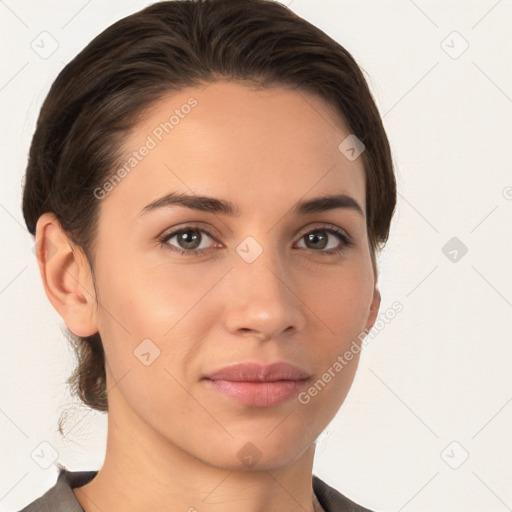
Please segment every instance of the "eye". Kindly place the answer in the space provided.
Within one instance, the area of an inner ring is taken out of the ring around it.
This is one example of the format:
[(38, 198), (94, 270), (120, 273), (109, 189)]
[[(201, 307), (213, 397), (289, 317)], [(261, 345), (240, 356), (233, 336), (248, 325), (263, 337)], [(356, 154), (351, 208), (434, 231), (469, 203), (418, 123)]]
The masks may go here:
[[(193, 255), (198, 253), (198, 252), (207, 250), (211, 247), (208, 246), (207, 239), (214, 239), (212, 235), (205, 229), (192, 226), (188, 226), (164, 235), (160, 238), (160, 242), (167, 245), (170, 250), (186, 255)], [(172, 243), (171, 242), (174, 238), (176, 238), (176, 242)]]
[[(334, 226), (326, 225), (307, 232), (301, 237), (300, 241), (304, 240), (307, 245), (315, 251), (325, 255), (339, 254), (343, 252), (348, 248), (354, 245), (354, 242), (340, 229)], [(329, 238), (333, 238), (338, 240), (338, 244), (333, 246), (329, 247)]]
[[(179, 254), (189, 256), (193, 256), (213, 248), (207, 239), (216, 240), (206, 229), (195, 226), (186, 226), (165, 234), (160, 237), (160, 243), (170, 250)], [(306, 247), (299, 248), (311, 249), (315, 252), (325, 255), (339, 254), (343, 252), (348, 248), (355, 244), (345, 232), (333, 225), (324, 225), (309, 231), (302, 235), (299, 242), (305, 241)], [(337, 240), (339, 244), (329, 247), (331, 240)]]

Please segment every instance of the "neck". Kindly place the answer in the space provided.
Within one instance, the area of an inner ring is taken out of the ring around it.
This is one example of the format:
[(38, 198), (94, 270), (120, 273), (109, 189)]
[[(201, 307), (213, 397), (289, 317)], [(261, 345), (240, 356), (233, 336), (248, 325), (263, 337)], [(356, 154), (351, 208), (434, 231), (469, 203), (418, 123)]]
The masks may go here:
[(321, 509), (316, 505), (312, 488), (312, 472), (315, 444), (310, 445), (292, 464), (280, 468), (279, 464), (263, 469), (219, 468), (205, 462), (176, 446), (134, 415), (127, 417), (114, 405), (109, 410), (107, 448), (104, 464), (92, 481), (84, 486), (74, 489), (74, 494), (85, 512), (113, 512), (119, 510), (126, 512), (149, 510), (156, 512), (188, 511), (193, 512), (267, 512), (272, 511), (314, 512)]

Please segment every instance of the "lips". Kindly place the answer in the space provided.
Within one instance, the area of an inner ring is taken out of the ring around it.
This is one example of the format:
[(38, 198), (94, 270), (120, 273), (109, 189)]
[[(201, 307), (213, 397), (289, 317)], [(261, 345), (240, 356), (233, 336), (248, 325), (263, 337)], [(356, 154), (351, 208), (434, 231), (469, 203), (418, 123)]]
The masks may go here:
[(245, 363), (237, 364), (223, 368), (210, 374), (205, 377), (211, 380), (228, 380), (236, 382), (273, 382), (283, 380), (300, 380), (308, 378), (309, 374), (304, 370), (296, 366), (283, 362), (278, 362), (268, 365), (263, 365), (255, 363)]
[(232, 365), (215, 371), (204, 378), (206, 384), (210, 389), (228, 397), (243, 405), (257, 407), (269, 407), (278, 405), (288, 400), (298, 393), (306, 386), (310, 375), (304, 370), (291, 364), (283, 362), (277, 362), (269, 365), (263, 365), (256, 363), (245, 363)]

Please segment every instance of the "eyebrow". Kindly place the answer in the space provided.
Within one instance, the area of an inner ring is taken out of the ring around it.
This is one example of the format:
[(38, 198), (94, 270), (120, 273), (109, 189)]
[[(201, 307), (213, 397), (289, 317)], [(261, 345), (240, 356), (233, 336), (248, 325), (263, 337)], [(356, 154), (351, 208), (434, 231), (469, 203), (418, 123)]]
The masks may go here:
[[(189, 195), (182, 193), (171, 192), (145, 206), (137, 216), (139, 217), (148, 212), (159, 208), (177, 205), (191, 209), (206, 212), (223, 214), (231, 216), (241, 216), (241, 209), (230, 201), (206, 196)], [(355, 211), (363, 217), (365, 216), (362, 209), (355, 199), (345, 194), (339, 194), (337, 195), (327, 195), (299, 202), (295, 204), (293, 210), (295, 214), (302, 215), (321, 212), (341, 208)]]

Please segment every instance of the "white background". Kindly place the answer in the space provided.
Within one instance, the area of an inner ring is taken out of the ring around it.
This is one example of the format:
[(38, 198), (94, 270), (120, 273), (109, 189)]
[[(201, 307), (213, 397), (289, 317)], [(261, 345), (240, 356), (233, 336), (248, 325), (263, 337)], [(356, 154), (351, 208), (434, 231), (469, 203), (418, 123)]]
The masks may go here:
[[(348, 49), (365, 70), (392, 144), (398, 181), (398, 205), (388, 246), (380, 259), (382, 312), (399, 300), (404, 310), (375, 335), (364, 350), (356, 380), (339, 414), (319, 439), (314, 473), (353, 500), (375, 511), (512, 511), (512, 387), (510, 381), (512, 306), (511, 238), (512, 198), (512, 77), (510, 31), (512, 0), (285, 0), (291, 9), (328, 33)], [(27, 504), (54, 484), (57, 468), (41, 469), (30, 456), (40, 442), (49, 442), (59, 454), (59, 461), (73, 470), (100, 468), (105, 450), (106, 417), (83, 408), (71, 409), (65, 440), (56, 431), (59, 415), (73, 404), (65, 383), (75, 361), (61, 330), (62, 322), (43, 294), (32, 243), (21, 216), (21, 187), (28, 149), (40, 105), (59, 71), (98, 33), (120, 18), (146, 6), (146, 1), (4, 1), (0, 1), (0, 34), (2, 46), (0, 81), (2, 175), (0, 194), (1, 263), (0, 274), (1, 339), (0, 376), (0, 511), (13, 511)], [(45, 30), (59, 43), (56, 51), (44, 60), (30, 46)], [(443, 252), (444, 245), (455, 236), (469, 251), (452, 262)], [(451, 468), (469, 454), (459, 469)]]

